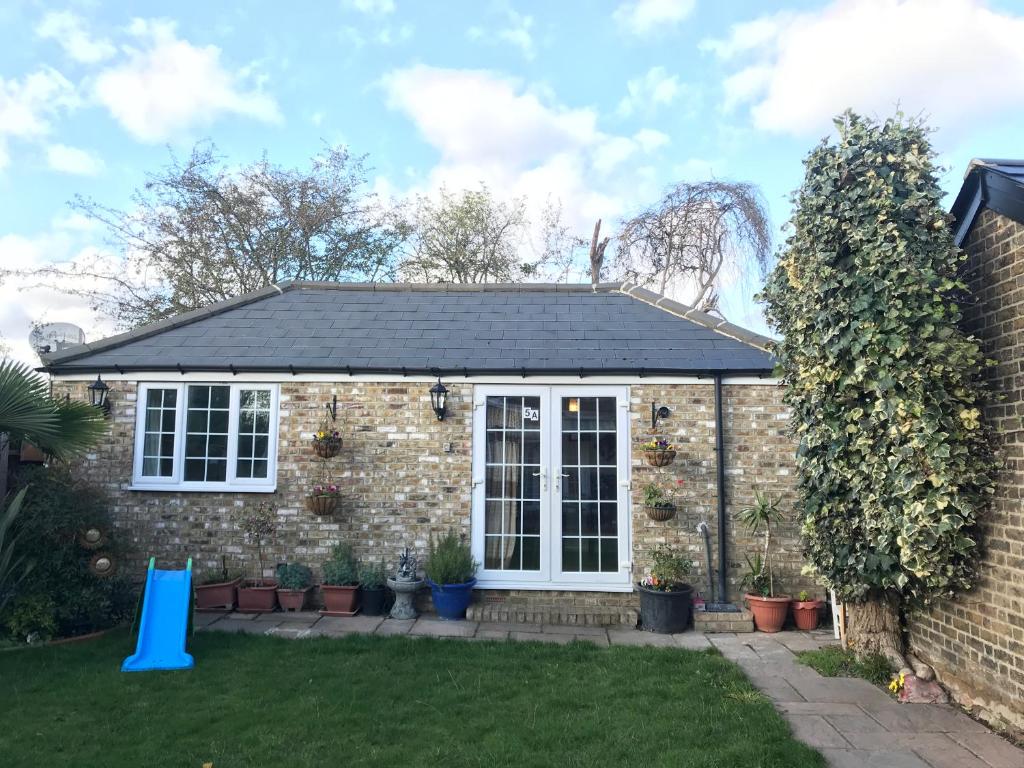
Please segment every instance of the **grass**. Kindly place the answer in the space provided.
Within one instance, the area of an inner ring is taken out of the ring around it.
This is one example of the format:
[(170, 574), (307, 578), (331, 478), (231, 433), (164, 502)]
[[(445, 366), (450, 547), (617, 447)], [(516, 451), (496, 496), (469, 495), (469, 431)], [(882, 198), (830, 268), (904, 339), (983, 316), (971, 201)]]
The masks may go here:
[(215, 633), (197, 633), (193, 649), (197, 667), (192, 671), (121, 674), (118, 666), (132, 645), (124, 631), (85, 643), (0, 653), (0, 760), (5, 768), (24, 766), (148, 766), (320, 766), (670, 766), (677, 768), (817, 768), (825, 765), (819, 754), (795, 740), (768, 700), (756, 692), (737, 667), (716, 653), (571, 644), (471, 642), (358, 636), (301, 640)]
[(879, 654), (870, 655), (859, 661), (853, 652), (837, 646), (827, 646), (818, 650), (800, 652), (796, 654), (798, 660), (814, 669), (824, 676), (831, 677), (858, 677), (884, 687), (888, 685), (892, 679), (894, 671), (888, 659)]

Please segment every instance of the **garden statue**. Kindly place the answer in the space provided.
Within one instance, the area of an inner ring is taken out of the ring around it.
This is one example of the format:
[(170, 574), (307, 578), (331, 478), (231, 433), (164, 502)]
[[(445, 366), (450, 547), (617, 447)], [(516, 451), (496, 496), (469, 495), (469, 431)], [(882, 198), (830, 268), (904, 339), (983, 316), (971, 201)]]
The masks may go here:
[(414, 605), (414, 596), (423, 584), (423, 580), (416, 577), (417, 560), (407, 546), (399, 556), (397, 573), (395, 578), (387, 578), (387, 584), (395, 594), (395, 601), (389, 616), (394, 619), (415, 619), (418, 615)]

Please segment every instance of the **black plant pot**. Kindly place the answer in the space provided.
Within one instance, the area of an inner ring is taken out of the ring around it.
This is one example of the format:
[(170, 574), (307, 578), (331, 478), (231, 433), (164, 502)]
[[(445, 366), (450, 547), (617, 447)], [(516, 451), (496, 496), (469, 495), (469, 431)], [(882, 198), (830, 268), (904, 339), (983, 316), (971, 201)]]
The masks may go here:
[(677, 633), (685, 631), (690, 625), (692, 617), (692, 587), (686, 585), (678, 591), (666, 592), (652, 590), (638, 584), (637, 588), (640, 595), (641, 613), (641, 626), (643, 630), (661, 633)]
[(362, 589), (362, 611), (363, 615), (374, 616), (379, 616), (385, 613), (387, 598), (387, 591), (386, 587), (369, 588), (364, 586)]

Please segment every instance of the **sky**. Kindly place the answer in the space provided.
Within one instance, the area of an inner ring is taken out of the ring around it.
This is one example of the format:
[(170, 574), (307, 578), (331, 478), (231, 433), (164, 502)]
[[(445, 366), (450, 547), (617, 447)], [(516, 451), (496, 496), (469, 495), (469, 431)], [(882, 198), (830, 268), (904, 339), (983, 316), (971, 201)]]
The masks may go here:
[[(756, 183), (767, 201), (777, 242), (790, 210), (789, 196), (803, 178), (802, 158), (832, 128), (831, 117), (848, 107), (884, 119), (898, 108), (932, 123), (949, 204), (972, 157), (1024, 157), (1024, 0), (623, 0), (563, 2), (359, 0), (307, 3), (257, 2), (6, 2), (0, 12), (0, 266), (24, 268), (77, 259), (106, 247), (103, 232), (66, 206), (76, 194), (124, 209), (146, 176), (201, 140), (212, 140), (231, 164), (253, 161), (265, 151), (276, 164), (302, 166), (328, 142), (368, 156), (374, 190), (394, 197), (488, 184), (497, 194), (560, 203), (567, 222), (586, 237), (599, 217), (609, 226), (657, 199), (670, 183), (718, 178)], [(35, 362), (27, 341), (31, 321), (77, 322), (93, 340), (112, 331), (84, 302), (11, 279), (0, 285), (0, 334), (14, 356)], [(747, 284), (726, 291), (723, 308), (730, 319), (758, 330), (764, 325)]]

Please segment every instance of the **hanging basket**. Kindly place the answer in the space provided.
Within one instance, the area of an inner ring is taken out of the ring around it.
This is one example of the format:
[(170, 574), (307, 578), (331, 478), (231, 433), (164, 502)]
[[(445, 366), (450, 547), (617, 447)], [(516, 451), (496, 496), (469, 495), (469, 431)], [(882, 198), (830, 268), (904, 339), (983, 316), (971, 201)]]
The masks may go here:
[(670, 450), (645, 450), (644, 453), (647, 464), (653, 467), (664, 467), (672, 464), (676, 456), (676, 450), (668, 449)]
[(333, 458), (338, 455), (342, 447), (342, 439), (339, 437), (329, 437), (322, 439), (314, 439), (312, 442), (314, 451), (319, 458), (326, 459)]
[(308, 510), (312, 513), (319, 516), (328, 516), (333, 515), (338, 505), (339, 497), (337, 496), (316, 495), (306, 497), (306, 505)]
[(664, 522), (674, 517), (676, 513), (676, 505), (670, 502), (657, 505), (645, 505), (646, 512), (649, 518), (658, 522)]

